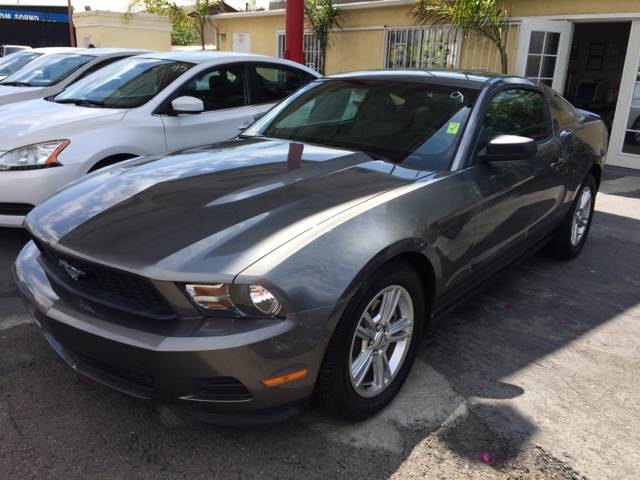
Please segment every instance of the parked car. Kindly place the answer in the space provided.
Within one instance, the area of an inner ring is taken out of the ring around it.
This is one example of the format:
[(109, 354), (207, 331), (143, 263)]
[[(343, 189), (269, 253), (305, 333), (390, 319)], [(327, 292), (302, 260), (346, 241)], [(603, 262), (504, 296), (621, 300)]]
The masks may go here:
[(312, 70), (285, 60), (257, 55), (246, 55), (228, 52), (174, 52), (133, 57), (113, 64), (75, 84), (53, 99), (40, 99), (15, 105), (0, 112), (0, 150), (7, 152), (0, 156), (0, 226), (21, 226), (25, 213), (69, 182), (94, 170), (137, 156), (161, 153), (229, 139), (237, 135), (242, 124), (252, 122), (255, 116), (264, 113), (278, 101), (320, 75)]
[(443, 72), (366, 72), (334, 76), (311, 83), (271, 110), (235, 140), (167, 155), (136, 159), (92, 175), (55, 195), (30, 213), (25, 224), (33, 239), (21, 252), (14, 268), (17, 283), (50, 345), (74, 369), (98, 381), (140, 398), (177, 402), (231, 417), (233, 421), (278, 418), (300, 411), (314, 392), (330, 411), (351, 420), (361, 420), (381, 410), (398, 393), (411, 368), (419, 341), (430, 322), (519, 258), (546, 244), (561, 259), (575, 258), (583, 248), (588, 235), (607, 145), (607, 131), (598, 116), (578, 111), (552, 91), (522, 78)]
[(2, 57), (21, 51), (26, 50), (32, 48), (28, 46), (12, 45), (0, 45), (0, 57)]
[(56, 95), (76, 81), (115, 61), (131, 56), (141, 54), (143, 50), (109, 48), (83, 49), (67, 47), (60, 47), (58, 52), (45, 55), (4, 79), (0, 84), (0, 106), (32, 99), (43, 98)]
[(33, 50), (29, 49), (29, 50), (20, 51), (7, 56), (0, 59), (0, 81), (19, 70), (32, 61), (44, 54), (39, 50)]

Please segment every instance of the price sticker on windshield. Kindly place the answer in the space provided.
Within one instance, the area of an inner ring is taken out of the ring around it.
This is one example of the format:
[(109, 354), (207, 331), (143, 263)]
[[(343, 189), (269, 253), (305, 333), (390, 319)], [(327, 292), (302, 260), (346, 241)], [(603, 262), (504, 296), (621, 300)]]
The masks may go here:
[(460, 122), (449, 122), (447, 130), (447, 133), (453, 135), (457, 134), (459, 130), (460, 126)]

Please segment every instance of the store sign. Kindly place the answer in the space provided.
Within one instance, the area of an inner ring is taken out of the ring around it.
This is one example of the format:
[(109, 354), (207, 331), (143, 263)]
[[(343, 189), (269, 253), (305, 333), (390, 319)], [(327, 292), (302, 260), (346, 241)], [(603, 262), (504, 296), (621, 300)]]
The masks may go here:
[(38, 12), (30, 11), (10, 10), (0, 9), (0, 20), (13, 20), (24, 21), (47, 22), (57, 22), (68, 23), (68, 15), (65, 13)]
[(235, 52), (247, 53), (251, 53), (251, 33), (236, 33), (238, 32), (232, 34), (232, 50)]

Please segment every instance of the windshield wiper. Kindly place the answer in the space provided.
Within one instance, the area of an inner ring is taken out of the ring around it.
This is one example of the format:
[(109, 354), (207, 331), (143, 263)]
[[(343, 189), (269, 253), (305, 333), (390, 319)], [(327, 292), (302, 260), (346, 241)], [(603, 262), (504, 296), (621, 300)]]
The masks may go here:
[(61, 99), (56, 101), (56, 103), (65, 104), (74, 104), (79, 106), (94, 107), (101, 107), (99, 108), (105, 107), (105, 103), (100, 101), (85, 99)]
[(11, 81), (13, 82), (2, 82), (1, 85), (6, 86), (12, 86), (29, 87), (34, 86), (27, 82)]

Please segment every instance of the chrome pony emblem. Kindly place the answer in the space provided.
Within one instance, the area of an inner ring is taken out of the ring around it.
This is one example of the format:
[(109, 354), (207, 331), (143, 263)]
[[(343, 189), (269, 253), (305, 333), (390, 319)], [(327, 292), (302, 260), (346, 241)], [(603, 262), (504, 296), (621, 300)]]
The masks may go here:
[(86, 275), (85, 272), (75, 267), (68, 262), (63, 259), (58, 260), (58, 265), (62, 267), (71, 278), (76, 281), (82, 276)]

